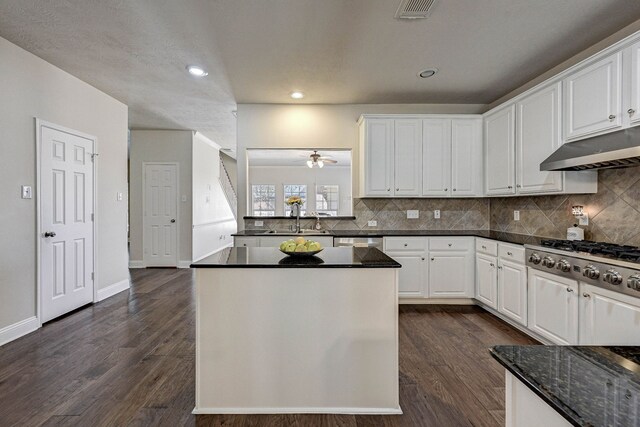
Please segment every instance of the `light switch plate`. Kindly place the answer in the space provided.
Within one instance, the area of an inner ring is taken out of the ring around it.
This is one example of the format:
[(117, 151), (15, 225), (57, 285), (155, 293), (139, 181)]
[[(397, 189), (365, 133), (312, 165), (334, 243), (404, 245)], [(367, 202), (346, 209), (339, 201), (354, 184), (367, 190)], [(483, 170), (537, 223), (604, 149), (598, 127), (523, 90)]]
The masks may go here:
[(434, 218), (436, 219), (440, 219), (441, 215), (440, 210), (434, 210)]
[(22, 199), (32, 199), (32, 187), (30, 186), (22, 185), (21, 188)]
[(254, 226), (259, 227), (263, 227), (264, 225), (264, 221), (260, 220), (256, 220), (254, 223)]
[(513, 211), (514, 221), (519, 221), (520, 219), (520, 212), (519, 210), (515, 210)]
[(370, 227), (376, 227), (377, 225), (377, 221), (375, 220), (372, 220), (368, 221), (367, 225)]
[(123, 199), (123, 193), (121, 192), (117, 192), (117, 201), (122, 201)]
[(407, 210), (407, 219), (418, 219), (419, 217), (419, 210)]

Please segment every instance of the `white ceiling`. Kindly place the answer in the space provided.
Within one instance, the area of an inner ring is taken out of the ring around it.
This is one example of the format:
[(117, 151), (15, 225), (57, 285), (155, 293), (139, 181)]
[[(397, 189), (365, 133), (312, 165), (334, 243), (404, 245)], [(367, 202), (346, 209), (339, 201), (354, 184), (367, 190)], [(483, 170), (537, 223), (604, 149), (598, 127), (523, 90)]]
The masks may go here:
[[(130, 105), (130, 127), (134, 128), (196, 129), (224, 147), (235, 147), (235, 118), (231, 113), (237, 103), (292, 103), (288, 95), (293, 90), (303, 90), (306, 103), (490, 103), (534, 77), (630, 23), (640, 18), (640, 0), (438, 0), (428, 20), (400, 21), (393, 19), (399, 0), (166, 0), (144, 1), (108, 0), (1, 0), (0, 5), (0, 35)], [(185, 73), (186, 64), (202, 64), (210, 75), (198, 81)], [(439, 67), (440, 73), (428, 80), (417, 79), (416, 72), (427, 67)]]
[[(307, 167), (306, 162), (314, 151), (307, 149), (280, 149), (264, 150), (252, 149), (247, 151), (247, 157), (249, 162), (249, 166), (294, 166)], [(318, 153), (323, 157), (329, 158), (338, 162), (335, 164), (326, 163), (324, 167), (349, 167), (351, 164), (351, 150), (319, 150)]]

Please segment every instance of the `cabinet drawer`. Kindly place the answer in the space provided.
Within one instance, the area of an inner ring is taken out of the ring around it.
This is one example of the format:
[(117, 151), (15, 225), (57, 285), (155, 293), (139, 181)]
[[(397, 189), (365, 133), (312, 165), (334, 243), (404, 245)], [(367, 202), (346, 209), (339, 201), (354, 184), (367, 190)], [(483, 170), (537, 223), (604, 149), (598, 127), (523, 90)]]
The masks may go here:
[(476, 251), (482, 253), (489, 255), (496, 256), (498, 255), (498, 242), (492, 240), (477, 238), (476, 241)]
[(385, 251), (422, 251), (426, 250), (427, 244), (427, 238), (415, 237), (385, 237), (384, 240), (384, 247)]
[(513, 261), (521, 264), (525, 264), (525, 250), (523, 246), (502, 243), (498, 243), (498, 253), (499, 257)]
[(451, 237), (435, 237), (429, 239), (429, 250), (448, 250), (455, 251), (468, 250), (472, 249), (473, 245), (474, 238), (470, 237), (469, 238)]

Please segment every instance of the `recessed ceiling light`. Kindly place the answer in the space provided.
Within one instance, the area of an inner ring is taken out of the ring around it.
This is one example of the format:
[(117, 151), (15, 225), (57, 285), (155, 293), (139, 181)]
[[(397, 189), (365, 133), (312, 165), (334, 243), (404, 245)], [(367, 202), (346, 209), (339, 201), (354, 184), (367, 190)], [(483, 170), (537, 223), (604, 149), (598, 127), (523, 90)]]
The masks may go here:
[(290, 93), (291, 98), (296, 99), (300, 99), (304, 98), (304, 94), (302, 92), (298, 91), (293, 91), (295, 92)]
[(194, 65), (190, 65), (186, 67), (186, 68), (191, 75), (198, 77), (204, 77), (208, 75), (208, 71), (207, 73), (203, 68)]
[(428, 78), (434, 76), (438, 71), (438, 69), (436, 68), (430, 68), (420, 71), (418, 74), (419, 77), (424, 78)]

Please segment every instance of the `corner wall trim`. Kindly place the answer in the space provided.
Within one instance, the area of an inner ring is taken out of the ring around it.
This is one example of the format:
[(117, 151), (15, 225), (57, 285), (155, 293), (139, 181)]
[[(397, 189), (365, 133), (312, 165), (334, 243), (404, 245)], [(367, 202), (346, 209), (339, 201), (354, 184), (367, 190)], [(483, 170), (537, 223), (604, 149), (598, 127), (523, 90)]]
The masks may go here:
[(182, 260), (178, 262), (177, 268), (190, 268), (190, 266), (192, 263), (192, 261), (184, 260)]
[(108, 286), (106, 288), (98, 289), (97, 294), (97, 302), (104, 300), (116, 294), (129, 289), (130, 287), (130, 279), (126, 279)]
[(0, 329), (0, 346), (23, 336), (36, 330), (40, 328), (40, 324), (36, 316), (33, 316)]
[(129, 268), (146, 268), (146, 267), (143, 260), (130, 260), (129, 263)]

